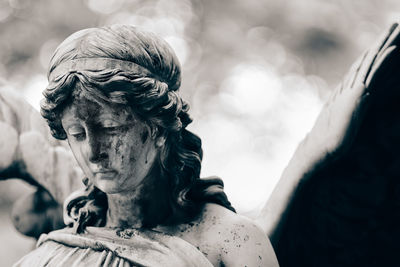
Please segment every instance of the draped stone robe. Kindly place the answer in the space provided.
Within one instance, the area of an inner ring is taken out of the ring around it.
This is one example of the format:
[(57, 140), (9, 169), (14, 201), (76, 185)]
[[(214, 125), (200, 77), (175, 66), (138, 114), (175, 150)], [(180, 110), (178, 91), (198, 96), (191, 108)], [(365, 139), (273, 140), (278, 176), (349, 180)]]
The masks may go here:
[(13, 266), (15, 267), (24, 266), (69, 266), (148, 266), (213, 266), (208, 260), (199, 250), (189, 243), (178, 237), (167, 235), (157, 231), (151, 230), (144, 230), (130, 229), (122, 230), (100, 227), (87, 227), (84, 233), (80, 234), (75, 234), (72, 228), (67, 228), (42, 235), (37, 244), (37, 248), (25, 256)]

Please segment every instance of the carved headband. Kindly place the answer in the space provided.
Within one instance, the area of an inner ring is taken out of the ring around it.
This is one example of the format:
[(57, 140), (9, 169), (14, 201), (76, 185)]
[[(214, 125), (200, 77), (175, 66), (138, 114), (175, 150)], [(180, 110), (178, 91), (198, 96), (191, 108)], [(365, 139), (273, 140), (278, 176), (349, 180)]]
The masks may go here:
[(113, 59), (107, 58), (77, 58), (79, 59), (74, 59), (61, 63), (48, 73), (48, 79), (50, 83), (52, 81), (61, 75), (68, 73), (78, 72), (83, 71), (87, 71), (98, 72), (109, 69), (120, 69), (120, 70), (133, 72), (139, 74), (143, 76), (152, 77), (156, 78), (160, 80), (157, 76), (144, 67), (132, 62), (124, 60)]

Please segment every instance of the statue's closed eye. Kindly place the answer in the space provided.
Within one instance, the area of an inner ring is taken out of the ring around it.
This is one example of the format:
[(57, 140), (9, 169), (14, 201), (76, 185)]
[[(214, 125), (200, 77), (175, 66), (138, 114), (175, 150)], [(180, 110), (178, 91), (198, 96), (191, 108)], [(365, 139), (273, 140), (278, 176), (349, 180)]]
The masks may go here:
[(106, 121), (105, 119), (102, 123), (102, 127), (105, 128), (116, 128), (122, 126), (122, 124), (116, 121), (107, 119)]
[(78, 140), (82, 140), (85, 136), (86, 134), (85, 129), (81, 126), (72, 126), (67, 129), (68, 134)]

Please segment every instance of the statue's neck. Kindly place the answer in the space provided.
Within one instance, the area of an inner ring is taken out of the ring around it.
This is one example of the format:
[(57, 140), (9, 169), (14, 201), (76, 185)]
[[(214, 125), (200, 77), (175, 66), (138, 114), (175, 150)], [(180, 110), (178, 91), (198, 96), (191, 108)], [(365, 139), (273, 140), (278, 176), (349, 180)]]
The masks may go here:
[(170, 194), (168, 185), (165, 177), (160, 177), (160, 175), (150, 175), (144, 179), (143, 183), (137, 187), (134, 191), (122, 194), (107, 194), (108, 204), (106, 227), (127, 229), (128, 228), (150, 228), (163, 223), (170, 214), (169, 195)]

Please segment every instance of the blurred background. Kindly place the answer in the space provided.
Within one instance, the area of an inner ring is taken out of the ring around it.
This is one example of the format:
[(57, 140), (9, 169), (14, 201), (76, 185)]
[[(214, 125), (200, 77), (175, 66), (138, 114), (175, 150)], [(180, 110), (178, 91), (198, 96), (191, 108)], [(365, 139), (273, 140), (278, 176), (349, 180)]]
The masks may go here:
[[(0, 87), (18, 91), (38, 110), (41, 92), (47, 85), (46, 70), (51, 54), (59, 43), (73, 32), (85, 28), (117, 23), (132, 24), (157, 33), (166, 39), (175, 50), (183, 68), (183, 80), (181, 93), (191, 105), (191, 113), (195, 122), (188, 127), (202, 138), (204, 153), (202, 176), (217, 175), (224, 179), (226, 191), (232, 203), (240, 213), (254, 217), (264, 204), (299, 142), (309, 130), (328, 95), (354, 61), (400, 14), (400, 2), (396, 0), (370, 0), (366, 1), (324, 0), (202, 0), (68, 0), (0, 0)], [(0, 182), (0, 265), (8, 266), (34, 247), (35, 241), (18, 234), (9, 221), (11, 204), (19, 197), (33, 189), (21, 182), (11, 180)]]

